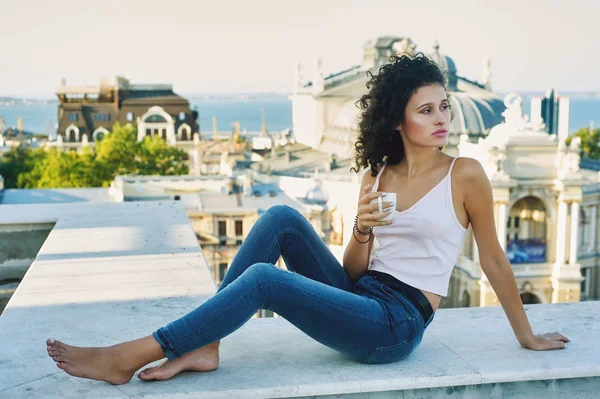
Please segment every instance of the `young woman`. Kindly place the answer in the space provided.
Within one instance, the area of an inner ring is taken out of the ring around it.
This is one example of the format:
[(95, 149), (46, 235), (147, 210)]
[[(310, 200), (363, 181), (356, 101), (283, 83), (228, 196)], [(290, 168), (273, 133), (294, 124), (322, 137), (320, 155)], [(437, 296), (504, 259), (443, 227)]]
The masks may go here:
[[(448, 139), (450, 108), (443, 75), (436, 64), (424, 55), (393, 57), (368, 83), (369, 92), (359, 102), (362, 110), (355, 159), (357, 166), (371, 169), (362, 178), (352, 241), (347, 245), (341, 266), (302, 214), (286, 206), (274, 206), (259, 218), (241, 247), (216, 294), (200, 306), (181, 318), (143, 338), (109, 347), (95, 348), (74, 347), (51, 339), (47, 341), (48, 353), (61, 369), (72, 375), (120, 384), (129, 381), (137, 370), (150, 362), (167, 357), (162, 365), (141, 371), (138, 376), (144, 380), (166, 380), (184, 370), (208, 371), (218, 368), (220, 340), (240, 327), (260, 309), (271, 309), (317, 341), (358, 361), (366, 363), (387, 363), (404, 359), (420, 345), (425, 330), (432, 321), (441, 297), (447, 295), (449, 279), (469, 225), (473, 228), (480, 255), (480, 262), (502, 305), (519, 343), (525, 348), (536, 350), (564, 348), (569, 339), (557, 332), (538, 335), (533, 334), (521, 301), (511, 266), (497, 239), (494, 220), (491, 185), (480, 164), (469, 158), (454, 159), (440, 151)], [(373, 261), (369, 263), (374, 236), (381, 245)], [(273, 266), (281, 255), (291, 272)], [(383, 195), (387, 192), (397, 194), (395, 206)], [(379, 197), (386, 209), (379, 213)]]

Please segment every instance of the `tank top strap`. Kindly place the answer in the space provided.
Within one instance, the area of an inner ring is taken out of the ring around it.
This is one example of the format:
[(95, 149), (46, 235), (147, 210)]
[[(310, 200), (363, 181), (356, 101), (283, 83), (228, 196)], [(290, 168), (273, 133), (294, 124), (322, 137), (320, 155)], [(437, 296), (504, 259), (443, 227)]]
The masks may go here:
[(447, 178), (447, 194), (448, 202), (451, 206), (451, 209), (454, 209), (452, 191), (452, 172), (454, 165), (456, 161), (459, 157), (455, 157), (452, 161), (449, 170), (445, 179)]
[(386, 163), (384, 163), (381, 168), (378, 174), (377, 175), (376, 180), (373, 186), (372, 191), (373, 192), (377, 191), (379, 184), (380, 178), (386, 166)]
[(459, 157), (455, 157), (452, 161), (448, 172), (448, 176), (452, 176), (451, 175), (453, 168), (453, 167), (455, 163), (458, 158)]

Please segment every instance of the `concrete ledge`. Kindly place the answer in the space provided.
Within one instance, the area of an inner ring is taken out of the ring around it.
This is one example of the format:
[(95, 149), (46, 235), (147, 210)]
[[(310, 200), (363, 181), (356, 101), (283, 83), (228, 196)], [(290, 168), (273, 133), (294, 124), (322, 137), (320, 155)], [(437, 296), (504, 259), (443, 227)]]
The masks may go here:
[[(366, 365), (354, 362), (312, 340), (282, 318), (253, 320), (222, 341), (221, 365), (216, 371), (208, 373), (184, 373), (168, 382), (146, 383), (136, 379), (128, 384), (116, 387), (100, 382), (76, 379), (65, 374), (46, 356), (44, 340), (49, 335), (76, 345), (107, 345), (143, 336), (196, 307), (214, 293), (215, 287), (184, 211), (178, 203), (135, 203), (71, 206), (64, 210), (46, 209), (54, 215), (56, 224), (0, 319), (0, 397), (195, 398), (343, 397), (352, 398), (472, 396), (550, 397), (594, 397), (600, 387), (600, 302), (525, 306), (536, 333), (561, 331), (572, 339), (566, 350), (542, 352), (529, 351), (520, 347), (501, 308), (439, 309), (418, 350), (404, 361), (387, 365)], [(0, 225), (7, 214), (0, 211)]]

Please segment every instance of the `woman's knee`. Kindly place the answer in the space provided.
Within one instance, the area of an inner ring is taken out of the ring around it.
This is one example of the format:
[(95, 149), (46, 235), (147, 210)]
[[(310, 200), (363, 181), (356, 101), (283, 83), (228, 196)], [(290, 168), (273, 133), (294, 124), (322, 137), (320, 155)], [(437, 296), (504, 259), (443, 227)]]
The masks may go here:
[(265, 282), (272, 278), (273, 275), (277, 268), (272, 264), (263, 262), (259, 262), (252, 265), (244, 272), (248, 277), (253, 278), (256, 282), (258, 284)]
[(263, 217), (275, 218), (274, 219), (279, 221), (283, 221), (287, 224), (292, 223), (295, 221), (300, 221), (304, 218), (298, 211), (286, 205), (274, 205), (267, 209)]

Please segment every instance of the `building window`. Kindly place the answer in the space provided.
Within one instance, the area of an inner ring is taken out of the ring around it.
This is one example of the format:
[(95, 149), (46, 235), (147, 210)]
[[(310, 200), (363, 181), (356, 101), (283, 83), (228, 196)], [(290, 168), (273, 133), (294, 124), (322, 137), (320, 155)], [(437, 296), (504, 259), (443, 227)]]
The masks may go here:
[(506, 227), (510, 228), (511, 226), (511, 219), (513, 219), (509, 216), (507, 220), (507, 225)]
[(167, 123), (167, 121), (163, 116), (159, 115), (151, 115), (147, 117), (144, 122), (149, 123)]
[(184, 121), (186, 116), (185, 112), (179, 112), (179, 119), (180, 121)]
[(133, 121), (134, 116), (133, 112), (127, 112), (126, 116), (126, 120), (129, 122)]
[(78, 120), (78, 114), (76, 113), (70, 113), (69, 116), (69, 120), (72, 122), (77, 122)]
[(235, 235), (238, 236), (242, 236), (243, 234), (243, 221), (241, 220), (236, 220), (235, 223)]
[(94, 113), (94, 120), (97, 121), (110, 121), (110, 114), (106, 113)]
[(581, 290), (581, 298), (582, 300), (586, 300), (593, 299), (592, 297), (591, 299), (591, 285), (592, 273), (592, 269), (588, 267), (584, 268), (581, 268), (581, 272), (582, 278), (580, 290)]
[(515, 226), (513, 227), (518, 228), (519, 228), (520, 217), (518, 216), (516, 216), (514, 222), (515, 220)]
[(221, 238), (222, 237), (227, 235), (226, 222), (227, 221), (219, 221), (218, 224), (218, 234)]
[(227, 270), (228, 265), (226, 264), (228, 263), (219, 263), (219, 274), (218, 276), (219, 284), (224, 280)]

